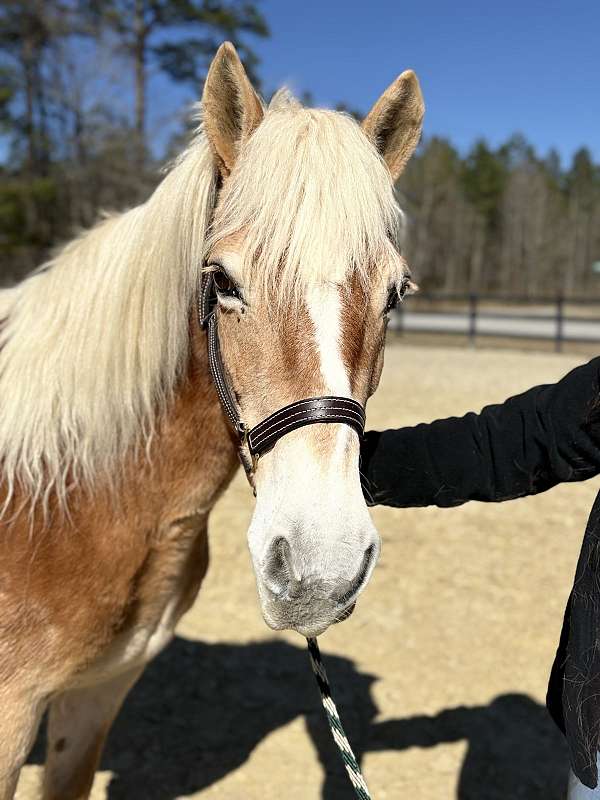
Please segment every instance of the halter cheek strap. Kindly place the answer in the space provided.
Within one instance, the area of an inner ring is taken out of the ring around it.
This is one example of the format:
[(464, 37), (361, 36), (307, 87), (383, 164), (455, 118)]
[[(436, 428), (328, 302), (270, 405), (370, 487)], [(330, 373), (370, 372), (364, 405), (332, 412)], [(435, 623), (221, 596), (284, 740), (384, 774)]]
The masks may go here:
[(199, 297), (198, 310), (200, 326), (207, 331), (209, 369), (223, 410), (239, 437), (239, 456), (249, 481), (254, 487), (254, 472), (259, 457), (274, 447), (278, 440), (288, 433), (301, 427), (317, 423), (339, 423), (349, 425), (362, 437), (365, 423), (365, 413), (361, 404), (349, 397), (327, 396), (304, 399), (284, 406), (250, 429), (242, 420), (236, 400), (227, 381), (220, 350), (215, 309), (216, 295), (212, 274), (207, 272), (203, 278)]

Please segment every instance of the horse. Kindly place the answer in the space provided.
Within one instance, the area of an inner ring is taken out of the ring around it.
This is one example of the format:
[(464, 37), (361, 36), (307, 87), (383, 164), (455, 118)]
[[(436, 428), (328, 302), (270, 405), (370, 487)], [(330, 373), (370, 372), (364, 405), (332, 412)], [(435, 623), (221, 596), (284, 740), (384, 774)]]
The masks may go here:
[[(48, 710), (44, 800), (88, 798), (105, 738), (127, 694), (148, 662), (171, 641), (176, 623), (194, 601), (208, 567), (207, 523), (210, 511), (238, 469), (238, 439), (224, 413), (209, 373), (206, 337), (196, 310), (203, 274), (211, 274), (216, 290), (216, 315), (223, 370), (241, 414), (252, 425), (297, 399), (336, 394), (364, 405), (377, 386), (381, 374), (387, 314), (413, 285), (399, 246), (402, 217), (392, 188), (419, 141), (424, 107), (417, 77), (405, 70), (380, 97), (362, 124), (339, 112), (304, 108), (284, 89), (266, 106), (254, 89), (232, 44), (219, 48), (204, 82), (199, 131), (144, 204), (106, 218), (65, 246), (22, 283), (0, 293), (0, 440), (2, 537), (0, 547), (0, 800), (11, 798), (44, 712)], [(269, 626), (315, 636), (350, 613), (371, 575), (380, 546), (360, 487), (358, 435), (346, 424), (314, 424), (291, 431), (253, 466), (257, 499), (247, 538), (263, 616)]]

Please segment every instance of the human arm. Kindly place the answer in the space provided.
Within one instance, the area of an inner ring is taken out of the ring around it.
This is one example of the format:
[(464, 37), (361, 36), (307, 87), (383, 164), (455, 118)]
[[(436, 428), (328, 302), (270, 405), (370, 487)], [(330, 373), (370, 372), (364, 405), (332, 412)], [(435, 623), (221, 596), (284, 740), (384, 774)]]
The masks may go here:
[(497, 502), (542, 492), (560, 483), (587, 479), (600, 472), (600, 357), (576, 368), (555, 384), (537, 386), (500, 404), (487, 406), (478, 414), (473, 413), (395, 430), (371, 431), (366, 434), (361, 448), (361, 471), (365, 496), (368, 503), (400, 507), (428, 506), (451, 507), (472, 500)]

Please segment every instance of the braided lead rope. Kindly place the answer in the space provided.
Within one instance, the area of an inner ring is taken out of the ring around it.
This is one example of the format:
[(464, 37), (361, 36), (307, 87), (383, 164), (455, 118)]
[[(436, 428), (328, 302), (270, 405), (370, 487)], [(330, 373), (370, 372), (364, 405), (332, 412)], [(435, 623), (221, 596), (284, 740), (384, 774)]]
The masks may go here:
[(329, 683), (316, 638), (307, 638), (308, 649), (312, 668), (320, 691), (322, 703), (326, 713), (332, 736), (339, 750), (356, 796), (360, 800), (372, 800), (365, 781), (344, 730), (336, 707), (332, 697)]

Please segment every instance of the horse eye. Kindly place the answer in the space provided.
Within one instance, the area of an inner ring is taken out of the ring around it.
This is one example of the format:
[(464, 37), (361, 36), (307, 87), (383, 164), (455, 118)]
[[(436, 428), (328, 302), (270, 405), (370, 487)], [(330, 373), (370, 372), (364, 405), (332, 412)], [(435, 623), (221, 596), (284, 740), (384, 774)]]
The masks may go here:
[(410, 284), (410, 279), (406, 276), (401, 282), (400, 286), (394, 285), (389, 292), (384, 312), (384, 315), (389, 314), (403, 299), (407, 291)]
[(218, 294), (225, 297), (231, 297), (240, 298), (240, 294), (238, 288), (224, 271), (218, 268), (213, 274), (213, 281)]
[(387, 314), (394, 309), (398, 301), (398, 296), (395, 286), (388, 294), (388, 295), (384, 309), (384, 314)]
[[(384, 315), (389, 314), (398, 304), (403, 296), (404, 293), (399, 293), (398, 289), (395, 285), (389, 292), (384, 310)], [(402, 292), (402, 287), (400, 291)]]

